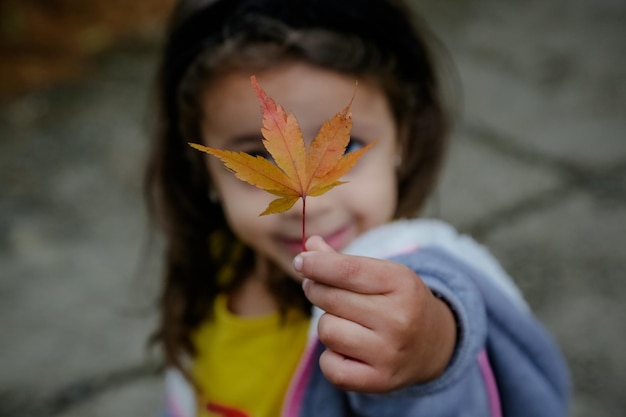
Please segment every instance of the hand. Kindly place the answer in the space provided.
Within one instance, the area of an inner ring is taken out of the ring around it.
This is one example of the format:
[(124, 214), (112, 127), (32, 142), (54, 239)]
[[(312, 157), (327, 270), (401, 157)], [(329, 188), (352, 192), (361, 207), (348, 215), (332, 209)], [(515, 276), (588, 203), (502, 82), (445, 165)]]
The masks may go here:
[(310, 301), (325, 311), (318, 324), (318, 336), (327, 349), (320, 358), (320, 367), (329, 381), (344, 390), (378, 393), (388, 392), (416, 383), (432, 380), (442, 373), (450, 360), (455, 345), (456, 329), (453, 314), (444, 302), (434, 296), (429, 289), (415, 273), (406, 266), (389, 261), (337, 253), (318, 236), (313, 236), (306, 241), (307, 252), (303, 252), (294, 259), (294, 268), (304, 278), (303, 287), (305, 294)]

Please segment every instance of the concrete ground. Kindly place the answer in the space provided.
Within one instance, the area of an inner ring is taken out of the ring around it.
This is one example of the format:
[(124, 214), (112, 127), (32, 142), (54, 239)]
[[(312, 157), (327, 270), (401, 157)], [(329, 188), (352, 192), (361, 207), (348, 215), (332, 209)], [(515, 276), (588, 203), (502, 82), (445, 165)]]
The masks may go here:
[[(626, 4), (621, 0), (528, 0), (448, 0), (436, 2), (418, 1), (425, 18), (450, 50), (463, 91), (459, 121), (442, 185), (427, 214), (440, 216), (488, 246), (518, 283), (539, 318), (554, 335), (569, 361), (576, 391), (571, 416), (621, 417), (626, 409), (626, 330), (626, 158)], [(121, 46), (100, 58), (93, 76), (26, 95), (0, 106), (0, 417), (155, 416), (162, 400), (157, 355), (144, 347), (155, 318), (150, 306), (156, 290), (156, 260), (143, 250), (148, 234), (141, 198), (141, 174), (148, 132), (148, 90), (157, 55), (155, 43)]]

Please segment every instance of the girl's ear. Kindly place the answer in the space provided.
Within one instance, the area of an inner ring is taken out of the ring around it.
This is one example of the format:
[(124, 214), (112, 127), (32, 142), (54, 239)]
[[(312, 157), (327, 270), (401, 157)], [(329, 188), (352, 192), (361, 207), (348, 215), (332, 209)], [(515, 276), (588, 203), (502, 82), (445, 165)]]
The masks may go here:
[(397, 140), (396, 144), (394, 165), (396, 173), (399, 177), (402, 171), (403, 155), (407, 155), (408, 149), (408, 142), (409, 130), (408, 126), (404, 125), (402, 126), (398, 126)]
[(402, 165), (402, 158), (401, 154), (398, 153), (395, 155), (394, 166), (397, 172), (399, 171)]

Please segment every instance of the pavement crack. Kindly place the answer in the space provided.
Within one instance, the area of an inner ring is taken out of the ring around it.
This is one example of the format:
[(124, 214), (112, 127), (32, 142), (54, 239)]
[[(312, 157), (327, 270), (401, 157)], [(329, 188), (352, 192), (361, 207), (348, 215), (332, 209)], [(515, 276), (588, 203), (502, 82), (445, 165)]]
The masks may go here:
[(104, 374), (76, 381), (61, 388), (51, 395), (40, 400), (33, 401), (32, 396), (16, 391), (0, 393), (0, 417), (50, 417), (57, 416), (98, 396), (109, 390), (123, 386), (146, 378), (155, 377), (160, 374), (163, 368), (162, 363), (153, 361), (117, 370)]
[(480, 219), (459, 227), (460, 230), (478, 240), (482, 240), (495, 230), (529, 214), (555, 206), (571, 195), (576, 189), (566, 184), (559, 186), (534, 195), (524, 200), (490, 213)]
[(500, 154), (530, 165), (539, 165), (549, 169), (555, 171), (565, 178), (580, 178), (589, 174), (587, 170), (567, 160), (551, 156), (546, 154), (518, 144), (518, 142), (482, 124), (472, 123), (464, 123), (461, 127), (464, 131), (468, 133), (468, 139), (475, 143), (479, 143)]
[(543, 210), (558, 204), (577, 190), (590, 194), (598, 203), (619, 204), (626, 202), (626, 158), (611, 165), (597, 169), (590, 169), (579, 166), (569, 161), (547, 155), (519, 145), (514, 141), (483, 125), (473, 124), (465, 124), (461, 128), (468, 133), (469, 140), (475, 142), (511, 159), (533, 166), (540, 166), (556, 173), (561, 179), (560, 185), (533, 195), (521, 201), (487, 214), (482, 218), (465, 225), (461, 225), (460, 229), (479, 239), (483, 239), (491, 232), (502, 226), (539, 210)]

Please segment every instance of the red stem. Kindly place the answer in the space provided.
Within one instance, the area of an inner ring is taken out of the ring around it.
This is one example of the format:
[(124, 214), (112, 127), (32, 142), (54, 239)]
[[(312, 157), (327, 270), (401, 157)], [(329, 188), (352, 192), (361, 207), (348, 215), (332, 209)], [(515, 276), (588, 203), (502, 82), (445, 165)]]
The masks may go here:
[(302, 207), (302, 252), (306, 251), (305, 243), (306, 241), (305, 219), (306, 211), (306, 196), (303, 196), (302, 199), (303, 202)]

